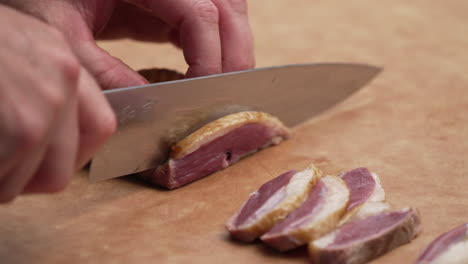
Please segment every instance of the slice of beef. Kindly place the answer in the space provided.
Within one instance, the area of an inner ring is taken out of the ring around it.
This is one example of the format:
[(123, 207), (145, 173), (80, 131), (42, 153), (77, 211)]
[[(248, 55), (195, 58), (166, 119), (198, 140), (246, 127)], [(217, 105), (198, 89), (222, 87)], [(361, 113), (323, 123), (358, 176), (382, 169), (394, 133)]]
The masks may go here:
[(340, 225), (351, 220), (358, 218), (362, 218), (388, 210), (389, 206), (387, 202), (385, 202), (385, 193), (383, 188), (381, 185), (380, 180), (377, 174), (371, 172), (365, 168), (356, 168), (339, 176), (345, 181), (347, 186), (350, 191), (350, 201), (347, 207), (346, 213), (340, 222)]
[(351, 221), (341, 226), (325, 236), (309, 243), (309, 253), (315, 264), (326, 264), (330, 263), (339, 264), (358, 264), (365, 263), (382, 255), (401, 245), (408, 243), (416, 237), (421, 231), (420, 216), (417, 210), (411, 208), (407, 208), (399, 211), (385, 212), (364, 218)]
[(260, 112), (240, 112), (223, 117), (205, 125), (191, 134), (187, 137), (176, 144), (172, 147), (169, 160), (164, 164), (154, 170), (147, 171), (142, 174), (143, 178), (148, 178), (155, 183), (170, 189), (176, 188), (194, 181), (227, 167), (244, 157), (257, 151), (279, 143), (288, 137), (290, 132), (278, 119), (266, 113)]
[(240, 241), (249, 242), (254, 240), (270, 229), (275, 223), (285, 218), (288, 213), (298, 207), (305, 199), (309, 190), (315, 183), (321, 175), (321, 171), (312, 166), (300, 172), (290, 171), (285, 173), (262, 185), (258, 190), (250, 194), (249, 198), (242, 206), (235, 215), (231, 217), (226, 226), (232, 237)]
[(327, 176), (320, 179), (317, 184), (312, 187), (310, 191), (307, 199), (300, 207), (293, 211), (282, 221), (278, 223), (269, 231), (262, 236), (261, 240), (271, 246), (281, 251), (289, 250), (308, 243), (310, 241), (332, 230), (337, 224), (344, 213), (348, 204), (349, 198), (349, 192), (344, 181), (340, 177), (334, 176)]
[(443, 234), (438, 237), (429, 245), (418, 259), (416, 264), (464, 264), (468, 263), (468, 223), (465, 223)]

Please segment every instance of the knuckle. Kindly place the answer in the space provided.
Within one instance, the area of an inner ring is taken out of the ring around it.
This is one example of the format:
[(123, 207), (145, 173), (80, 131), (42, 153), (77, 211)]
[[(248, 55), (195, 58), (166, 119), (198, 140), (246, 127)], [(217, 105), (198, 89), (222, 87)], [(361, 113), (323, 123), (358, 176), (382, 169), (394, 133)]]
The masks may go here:
[(56, 45), (63, 45), (67, 42), (65, 36), (60, 30), (56, 28), (51, 26), (47, 26), (46, 33), (47, 34), (48, 32), (48, 35), (54, 43)]
[(53, 39), (65, 42), (65, 37), (62, 32), (58, 29), (54, 27), (50, 26), (47, 26), (48, 32), (51, 36)]
[(21, 145), (23, 150), (27, 152), (35, 149), (41, 145), (46, 136), (48, 129), (47, 124), (43, 118), (35, 116), (24, 116), (18, 120), (19, 125), (15, 134), (17, 140)]
[(204, 69), (207, 75), (208, 74), (218, 74), (223, 72), (222, 69), (221, 65), (215, 64), (209, 64), (205, 66)]
[(64, 88), (69, 90), (77, 87), (81, 69), (81, 66), (78, 60), (72, 52), (64, 35), (57, 29), (50, 27), (49, 32), (53, 41), (52, 45), (46, 47), (42, 47), (47, 56), (48, 61), (56, 72), (61, 76), (63, 83)]
[(51, 58), (53, 62), (58, 69), (59, 72), (63, 78), (65, 88), (70, 91), (75, 91), (77, 90), (79, 78), (80, 74), (81, 66), (77, 59), (73, 56), (71, 52), (63, 51), (61, 52), (55, 52)]
[(96, 127), (96, 135), (98, 138), (98, 142), (103, 143), (112, 136), (112, 134), (116, 131), (117, 127), (117, 121), (116, 117), (112, 111), (112, 109), (101, 114), (103, 115), (100, 118), (99, 122)]
[(58, 87), (54, 89), (50, 89), (50, 88), (43, 92), (44, 99), (49, 107), (56, 113), (62, 109), (65, 105), (67, 100), (65, 91), (62, 88)]
[(253, 68), (255, 63), (251, 60), (246, 58), (239, 58), (236, 62), (232, 64), (229, 70), (232, 71), (238, 71), (247, 70)]
[(71, 84), (69, 88), (76, 88), (78, 83), (81, 67), (77, 59), (73, 56), (68, 54), (64, 54), (63, 56), (59, 57), (58, 61), (61, 68), (62, 72), (66, 78), (67, 81)]
[(197, 17), (205, 22), (214, 24), (218, 24), (219, 20), (219, 13), (218, 9), (214, 3), (208, 0), (193, 0), (192, 2), (192, 6), (194, 14)]
[(233, 10), (238, 13), (245, 14), (247, 13), (247, 1), (245, 0), (229, 0), (229, 3), (232, 9)]

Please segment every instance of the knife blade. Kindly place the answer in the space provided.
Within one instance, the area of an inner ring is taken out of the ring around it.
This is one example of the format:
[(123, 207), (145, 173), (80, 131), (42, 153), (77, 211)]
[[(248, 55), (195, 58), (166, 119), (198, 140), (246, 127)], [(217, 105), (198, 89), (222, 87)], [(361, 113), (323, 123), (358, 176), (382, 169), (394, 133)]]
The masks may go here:
[(157, 167), (167, 159), (170, 146), (205, 124), (218, 118), (232, 113), (251, 110), (267, 112), (277, 117), (287, 126), (291, 127), (318, 114), (345, 99), (366, 84), (380, 71), (378, 67), (360, 64), (330, 63), (319, 63), (270, 67), (160, 83), (103, 91), (118, 119), (118, 130), (111, 138), (96, 154), (92, 160), (89, 177), (92, 182), (126, 175)]

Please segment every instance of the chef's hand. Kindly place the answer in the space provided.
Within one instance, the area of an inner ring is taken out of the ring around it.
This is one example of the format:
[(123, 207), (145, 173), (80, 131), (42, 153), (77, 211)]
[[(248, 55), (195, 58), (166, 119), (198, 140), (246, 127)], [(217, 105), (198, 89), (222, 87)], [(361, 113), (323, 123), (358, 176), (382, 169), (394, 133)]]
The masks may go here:
[(32, 17), (0, 4), (0, 68), (0, 202), (8, 202), (20, 193), (43, 192), (53, 192), (61, 190), (66, 186), (75, 170), (87, 160), (99, 145), (103, 143), (115, 130), (115, 117), (97, 84), (81, 65), (71, 49), (62, 33), (50, 26)]
[(253, 40), (248, 20), (246, 0), (79, 0), (40, 0), (0, 0), (28, 13), (40, 18), (63, 32), (81, 62), (104, 89), (143, 84), (147, 81), (120, 61), (107, 53), (96, 45), (95, 38), (107, 39), (129, 37), (137, 40), (163, 42), (169, 41), (182, 48), (186, 61), (189, 66), (187, 76), (192, 77), (246, 69), (254, 67)]
[[(112, 134), (115, 128), (115, 117), (99, 90), (95, 80), (104, 88), (114, 88), (147, 83), (144, 79), (119, 60), (111, 56), (96, 45), (95, 38), (107, 39), (125, 37), (130, 37), (138, 40), (162, 42), (169, 41), (182, 48), (189, 68), (186, 76), (191, 77), (251, 68), (254, 64), (252, 38), (247, 16), (246, 0), (134, 0), (130, 1), (116, 0), (0, 0), (0, 24), (12, 26), (0, 28), (0, 40), (7, 44), (0, 46), (2, 57), (16, 59), (13, 67), (4, 63), (0, 67), (0, 173), (0, 201), (10, 200), (21, 192), (49, 192), (63, 189), (74, 169), (82, 166), (102, 143)], [(1, 6), (5, 4), (36, 17), (59, 30), (63, 35), (39, 22)]]

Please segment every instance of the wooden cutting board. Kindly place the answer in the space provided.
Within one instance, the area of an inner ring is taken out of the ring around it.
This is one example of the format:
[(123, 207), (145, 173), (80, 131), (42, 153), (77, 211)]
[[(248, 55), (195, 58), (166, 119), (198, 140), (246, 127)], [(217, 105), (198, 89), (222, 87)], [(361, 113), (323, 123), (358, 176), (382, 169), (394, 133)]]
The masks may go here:
[[(372, 263), (412, 263), (423, 248), (437, 235), (468, 220), (468, 1), (436, 1), (373, 0), (347, 1), (270, 0), (267, 5), (265, 1), (249, 1), (251, 18), (256, 38), (257, 66), (323, 61), (362, 62), (383, 66), (386, 70), (362, 91), (333, 109), (295, 129), (293, 138), (279, 146), (261, 152), (240, 162), (234, 166), (178, 190), (168, 191), (143, 185), (128, 179), (118, 179), (92, 184), (87, 181), (84, 172), (77, 174), (67, 191), (59, 194), (22, 197), (10, 204), (0, 206), (0, 263), (307, 263), (305, 251), (299, 250), (286, 254), (279, 254), (258, 243), (246, 245), (230, 241), (223, 227), (229, 216), (235, 212), (250, 192), (266, 181), (291, 168), (299, 168), (312, 161), (329, 173), (365, 166), (380, 175), (389, 200), (395, 207), (414, 206), (421, 210), (424, 229), (422, 235), (413, 242), (380, 258)], [(122, 41), (102, 43), (103, 47), (136, 69), (157, 66), (186, 70), (180, 52), (171, 47)]]

